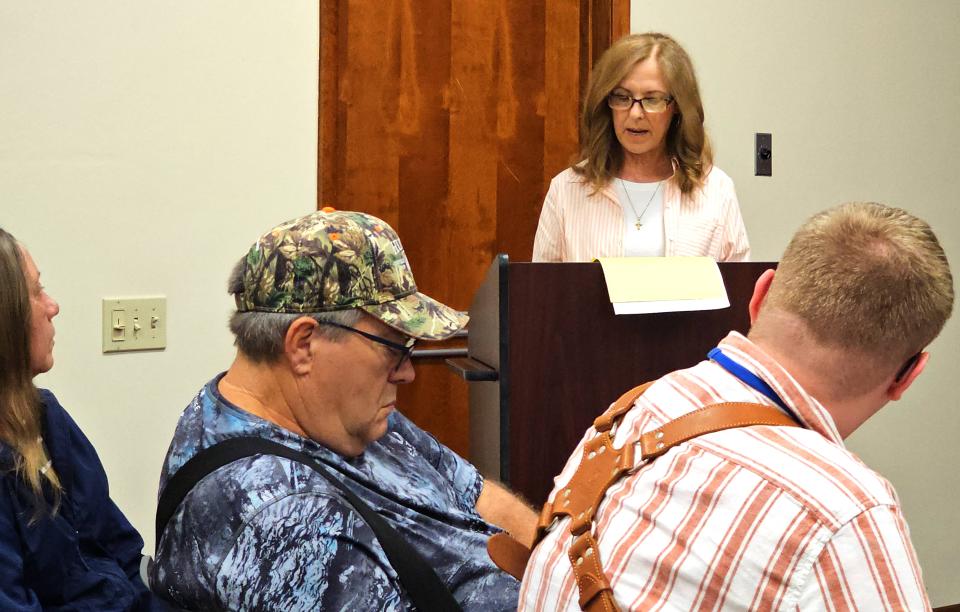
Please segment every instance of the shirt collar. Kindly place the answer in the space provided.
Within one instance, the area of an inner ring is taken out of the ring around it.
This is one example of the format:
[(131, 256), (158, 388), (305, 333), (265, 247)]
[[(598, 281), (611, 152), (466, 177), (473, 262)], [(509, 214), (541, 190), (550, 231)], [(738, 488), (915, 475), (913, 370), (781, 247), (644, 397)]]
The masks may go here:
[(832, 417), (822, 404), (802, 388), (798, 382), (778, 363), (758, 346), (740, 333), (733, 331), (728, 334), (719, 345), (724, 353), (751, 371), (771, 386), (781, 398), (801, 420), (804, 427), (815, 431), (836, 444), (843, 446), (843, 441)]

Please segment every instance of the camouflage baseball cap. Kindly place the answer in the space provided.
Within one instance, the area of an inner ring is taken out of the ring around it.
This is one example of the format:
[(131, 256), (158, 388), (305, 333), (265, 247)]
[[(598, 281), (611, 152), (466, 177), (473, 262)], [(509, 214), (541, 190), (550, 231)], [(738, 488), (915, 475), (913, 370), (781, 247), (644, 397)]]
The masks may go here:
[(235, 295), (238, 312), (250, 311), (309, 314), (359, 308), (390, 326), (410, 336), (425, 340), (445, 339), (466, 325), (468, 316), (418, 292), (410, 266), (396, 232), (385, 222), (368, 214), (324, 209), (278, 225), (260, 237), (246, 255), (243, 277), (243, 292)]

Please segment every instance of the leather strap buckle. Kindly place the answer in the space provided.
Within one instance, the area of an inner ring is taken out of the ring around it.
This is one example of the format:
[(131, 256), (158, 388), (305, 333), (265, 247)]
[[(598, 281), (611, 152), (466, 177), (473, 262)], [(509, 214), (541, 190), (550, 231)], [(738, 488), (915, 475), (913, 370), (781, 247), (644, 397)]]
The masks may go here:
[(599, 557), (598, 545), (589, 530), (575, 538), (572, 543), (568, 552), (568, 557), (572, 565), (579, 592), (579, 604), (582, 610), (617, 610), (616, 605), (612, 597), (612, 588), (604, 573)]

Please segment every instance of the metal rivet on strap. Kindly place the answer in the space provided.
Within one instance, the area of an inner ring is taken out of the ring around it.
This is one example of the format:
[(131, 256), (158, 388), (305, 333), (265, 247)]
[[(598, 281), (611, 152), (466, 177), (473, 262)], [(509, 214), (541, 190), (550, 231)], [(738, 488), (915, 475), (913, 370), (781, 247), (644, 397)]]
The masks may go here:
[(578, 519), (581, 520), (584, 518), (584, 512), (582, 512), (578, 514)]
[(583, 557), (578, 557), (576, 561), (576, 563), (578, 566), (582, 565), (584, 560)]
[(592, 548), (588, 548), (585, 553), (584, 557), (589, 557), (593, 554), (593, 550)]
[(563, 506), (568, 506), (570, 503), (570, 499), (565, 499), (563, 503)]
[(618, 474), (620, 468), (616, 467), (612, 469), (611, 474), (615, 476), (616, 475)]
[(662, 431), (658, 431), (656, 435), (656, 439), (663, 439), (664, 435), (664, 432)]
[(571, 493), (571, 489), (567, 488), (563, 493), (564, 498), (565, 497), (569, 497)]
[(663, 442), (659, 442), (661, 443), (657, 443), (656, 447), (657, 449), (661, 449), (665, 446)]
[(601, 454), (605, 452), (606, 448), (606, 446), (601, 446), (597, 451), (598, 454)]
[(596, 453), (592, 451), (588, 454), (588, 459), (592, 459), (591, 460), (596, 456)]

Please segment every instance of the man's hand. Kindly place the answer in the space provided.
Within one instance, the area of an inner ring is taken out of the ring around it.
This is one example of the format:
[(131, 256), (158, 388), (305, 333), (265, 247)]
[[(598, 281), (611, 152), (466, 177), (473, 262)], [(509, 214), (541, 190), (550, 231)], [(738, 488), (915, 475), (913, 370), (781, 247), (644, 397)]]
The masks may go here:
[(488, 522), (501, 528), (527, 547), (532, 547), (534, 540), (538, 518), (538, 514), (518, 496), (514, 494), (497, 482), (486, 478), (476, 504), (476, 510), (481, 517)]

